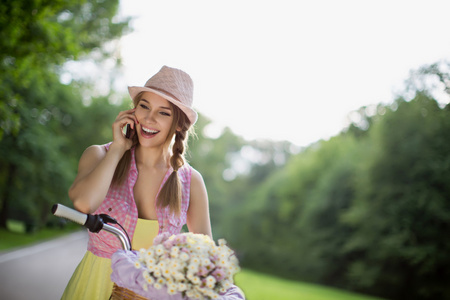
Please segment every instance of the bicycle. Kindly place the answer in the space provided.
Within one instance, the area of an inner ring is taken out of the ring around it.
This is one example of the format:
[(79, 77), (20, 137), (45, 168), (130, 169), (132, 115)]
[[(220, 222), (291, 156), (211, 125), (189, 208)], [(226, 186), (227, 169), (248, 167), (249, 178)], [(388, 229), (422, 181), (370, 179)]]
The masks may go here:
[[(64, 218), (79, 224), (85, 227), (90, 231), (94, 233), (97, 233), (104, 230), (116, 236), (121, 242), (123, 250), (132, 251), (130, 239), (125, 229), (112, 217), (106, 214), (85, 214), (60, 204), (55, 204), (52, 208), (53, 215)], [(130, 290), (119, 286), (115, 282), (110, 300), (126, 300), (131, 299), (144, 300), (148, 299)], [(235, 286), (228, 291), (232, 292), (219, 299), (240, 300), (245, 300), (245, 296), (241, 290)], [(116, 224), (121, 228), (119, 229), (109, 224)], [(174, 300), (179, 298), (170, 298)]]
[[(124, 250), (131, 250), (131, 242), (129, 237), (125, 230), (115, 219), (110, 216), (106, 214), (98, 214), (94, 215), (90, 214), (85, 214), (70, 208), (61, 204), (55, 204), (52, 208), (52, 214), (58, 217), (62, 217), (79, 224), (85, 227), (90, 231), (94, 233), (99, 233), (102, 229), (116, 236), (120, 241)], [(108, 224), (108, 223), (120, 225), (121, 231), (115, 227)]]
[[(51, 211), (53, 215), (64, 218), (79, 224), (85, 227), (90, 231), (94, 233), (97, 233), (104, 230), (116, 236), (120, 241), (124, 250), (132, 251), (130, 239), (125, 229), (112, 217), (106, 214), (85, 214), (60, 204), (54, 204)], [(114, 285), (110, 299), (147, 299), (140, 296), (131, 291), (114, 284)], [(116, 224), (122, 229), (117, 228), (107, 223)]]

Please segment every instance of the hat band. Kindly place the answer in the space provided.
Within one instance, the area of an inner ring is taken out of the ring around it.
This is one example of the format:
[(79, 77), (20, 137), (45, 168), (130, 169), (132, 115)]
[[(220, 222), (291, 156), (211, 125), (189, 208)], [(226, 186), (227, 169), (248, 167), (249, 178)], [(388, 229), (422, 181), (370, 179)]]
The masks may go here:
[(170, 97), (176, 100), (181, 103), (182, 103), (178, 98), (169, 92), (168, 92), (165, 90), (152, 86), (147, 86), (145, 87), (150, 88), (158, 91), (165, 94)]

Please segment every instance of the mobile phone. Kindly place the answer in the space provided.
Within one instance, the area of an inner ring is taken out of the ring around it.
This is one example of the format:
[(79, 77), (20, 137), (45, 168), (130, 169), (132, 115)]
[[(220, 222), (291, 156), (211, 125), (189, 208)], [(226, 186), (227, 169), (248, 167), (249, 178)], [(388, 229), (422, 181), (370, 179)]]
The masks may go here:
[(127, 123), (126, 128), (125, 136), (128, 140), (131, 136), (131, 129), (130, 124), (128, 124)]

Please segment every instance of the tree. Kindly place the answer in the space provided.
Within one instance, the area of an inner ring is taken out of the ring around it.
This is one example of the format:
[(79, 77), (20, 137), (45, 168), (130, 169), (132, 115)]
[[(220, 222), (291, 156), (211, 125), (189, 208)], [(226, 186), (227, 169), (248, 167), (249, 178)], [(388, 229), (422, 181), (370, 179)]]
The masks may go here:
[(71, 1), (10, 1), (0, 4), (0, 46), (2, 50), (0, 54), (0, 98), (5, 100), (0, 103), (0, 164), (1, 168), (0, 179), (0, 227), (6, 227), (6, 221), (11, 213), (24, 211), (25, 219), (32, 223), (45, 218), (49, 202), (64, 198), (71, 178), (74, 170), (74, 158), (65, 156), (72, 149), (73, 145), (66, 135), (74, 121), (81, 118), (81, 96), (74, 86), (66, 86), (60, 83), (58, 76), (62, 66), (67, 61), (84, 57), (93, 51), (102, 54), (99, 60), (110, 54), (102, 45), (121, 36), (127, 29), (128, 20), (118, 21), (114, 19), (118, 6), (118, 0), (92, 1)]
[(450, 277), (450, 259), (445, 255), (450, 249), (450, 242), (442, 238), (450, 228), (450, 207), (448, 202), (450, 173), (450, 144), (448, 140), (448, 133), (450, 129), (450, 116), (447, 109), (441, 109), (435, 100), (422, 93), (418, 93), (412, 101), (407, 102), (400, 98), (396, 102), (396, 111), (388, 110), (382, 121), (374, 125), (370, 133), (372, 149), (372, 155), (367, 157), (367, 168), (360, 178), (354, 204), (345, 218), (356, 232), (346, 245), (347, 251), (360, 254), (350, 265), (349, 279), (354, 287), (394, 299), (442, 299), (450, 297), (450, 289), (442, 282)]
[(418, 91), (411, 101), (400, 98), (390, 105), (379, 105), (375, 108), (361, 108), (356, 122), (341, 134), (326, 141), (317, 142), (290, 159), (285, 167), (269, 176), (261, 183), (257, 184), (240, 205), (233, 219), (232, 230), (235, 234), (230, 241), (241, 256), (241, 263), (246, 267), (307, 281), (334, 286), (394, 299), (446, 299), (450, 297), (450, 290), (447, 285), (450, 275), (449, 240), (442, 237), (450, 230), (449, 182), (450, 178), (450, 143), (448, 137), (450, 130), (450, 105), (439, 105), (429, 92)]

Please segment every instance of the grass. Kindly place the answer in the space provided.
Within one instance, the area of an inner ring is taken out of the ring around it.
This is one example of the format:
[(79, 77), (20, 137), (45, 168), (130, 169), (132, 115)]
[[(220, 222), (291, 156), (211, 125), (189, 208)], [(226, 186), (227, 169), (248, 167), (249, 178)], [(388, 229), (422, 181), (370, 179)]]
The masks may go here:
[(296, 299), (305, 300), (382, 300), (382, 299), (354, 293), (348, 292), (341, 290), (322, 286), (284, 279), (243, 269), (235, 277), (235, 282), (244, 292), (248, 300), (292, 300)]
[(8, 230), (0, 229), (0, 251), (12, 250), (12, 249), (29, 245), (39, 242), (57, 237), (62, 236), (70, 232), (73, 232), (80, 229), (80, 225), (68, 223), (63, 229), (59, 228), (44, 228), (30, 234), (25, 233), (25, 225), (21, 222), (12, 220), (8, 220), (7, 223)]

